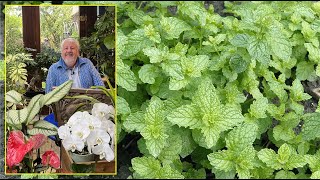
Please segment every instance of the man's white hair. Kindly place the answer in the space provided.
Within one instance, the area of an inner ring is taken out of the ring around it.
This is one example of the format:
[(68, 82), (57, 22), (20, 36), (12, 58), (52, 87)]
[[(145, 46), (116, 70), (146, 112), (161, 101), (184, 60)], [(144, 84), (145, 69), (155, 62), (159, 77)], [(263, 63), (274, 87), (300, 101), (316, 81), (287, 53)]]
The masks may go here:
[(61, 51), (63, 51), (63, 46), (65, 42), (70, 42), (75, 44), (79, 52), (80, 50), (80, 46), (79, 41), (73, 38), (68, 38), (64, 39), (61, 43)]

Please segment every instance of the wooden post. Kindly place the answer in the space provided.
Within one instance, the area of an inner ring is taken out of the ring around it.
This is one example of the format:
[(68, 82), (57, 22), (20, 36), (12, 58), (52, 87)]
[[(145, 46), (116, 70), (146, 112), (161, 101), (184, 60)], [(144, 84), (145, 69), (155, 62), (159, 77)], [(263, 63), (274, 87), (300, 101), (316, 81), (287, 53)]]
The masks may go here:
[(89, 37), (94, 30), (94, 25), (97, 19), (97, 7), (95, 6), (79, 6), (80, 20), (80, 38), (83, 37)]
[(22, 6), (22, 11), (23, 31), (23, 37), (24, 47), (36, 49), (36, 52), (31, 52), (33, 56), (33, 58), (35, 58), (37, 53), (40, 52), (40, 15), (39, 6)]

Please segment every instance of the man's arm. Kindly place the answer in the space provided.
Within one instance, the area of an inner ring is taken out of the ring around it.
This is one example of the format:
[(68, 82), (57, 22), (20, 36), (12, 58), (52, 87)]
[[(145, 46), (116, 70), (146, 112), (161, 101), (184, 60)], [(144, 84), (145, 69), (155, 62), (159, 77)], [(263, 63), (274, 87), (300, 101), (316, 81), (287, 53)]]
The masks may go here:
[(55, 77), (53, 71), (53, 66), (51, 66), (48, 71), (48, 74), (46, 80), (46, 85), (45, 92), (46, 94), (50, 92), (51, 90), (52, 92), (52, 88), (54, 85)]
[(94, 85), (95, 86), (102, 86), (106, 87), (105, 86), (102, 80), (101, 76), (91, 61), (90, 61), (89, 65), (90, 64), (89, 68), (90, 66), (90, 72), (91, 72)]

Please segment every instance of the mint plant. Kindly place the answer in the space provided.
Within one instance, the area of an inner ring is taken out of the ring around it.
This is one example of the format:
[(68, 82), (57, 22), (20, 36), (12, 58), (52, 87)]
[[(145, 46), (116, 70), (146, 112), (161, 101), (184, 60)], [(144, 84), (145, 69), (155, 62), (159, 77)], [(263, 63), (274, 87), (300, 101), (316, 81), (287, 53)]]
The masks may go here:
[(316, 81), (320, 73), (319, 63), (320, 55), (319, 45), (320, 3), (315, 2), (225, 2), (225, 12), (231, 15), (223, 17), (214, 12), (213, 6), (205, 7), (203, 2), (117, 2), (117, 49), (116, 53), (117, 63), (117, 95), (118, 143), (129, 133), (141, 136), (138, 142), (138, 147), (143, 156), (132, 158), (133, 178), (204, 178), (212, 173), (215, 178), (319, 178), (319, 151), (318, 112), (306, 112), (303, 105), (313, 97), (304, 91), (305, 82)]

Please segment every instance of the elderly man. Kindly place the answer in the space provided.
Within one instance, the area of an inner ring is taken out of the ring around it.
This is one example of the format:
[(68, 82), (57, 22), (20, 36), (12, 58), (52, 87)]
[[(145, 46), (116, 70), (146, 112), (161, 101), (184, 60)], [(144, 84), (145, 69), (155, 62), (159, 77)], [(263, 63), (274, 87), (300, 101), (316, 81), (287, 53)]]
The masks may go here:
[(80, 57), (79, 54), (79, 48), (80, 50), (79, 42), (75, 39), (71, 38), (67, 38), (62, 41), (61, 46), (61, 56), (58, 62), (51, 65), (49, 69), (46, 81), (46, 86), (45, 93), (51, 92), (53, 86), (58, 86), (69, 80), (73, 80), (72, 88), (89, 88), (92, 86), (104, 86), (104, 84), (99, 73), (92, 63), (89, 59)]

